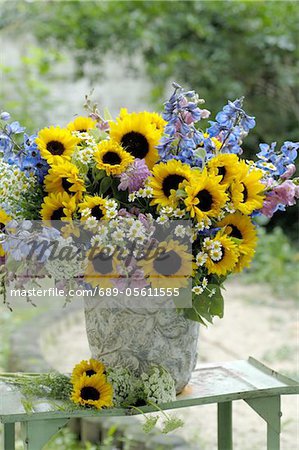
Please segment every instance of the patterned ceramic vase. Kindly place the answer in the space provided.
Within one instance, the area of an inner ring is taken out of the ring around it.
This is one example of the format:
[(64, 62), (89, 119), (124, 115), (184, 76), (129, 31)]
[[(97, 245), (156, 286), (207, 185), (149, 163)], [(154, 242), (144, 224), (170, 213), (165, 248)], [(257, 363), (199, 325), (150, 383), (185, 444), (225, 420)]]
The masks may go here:
[(175, 380), (177, 393), (181, 392), (190, 379), (192, 371), (195, 367), (197, 359), (197, 345), (199, 329), (198, 323), (188, 320), (174, 309), (118, 308), (103, 308), (99, 303), (87, 298), (85, 304), (86, 329), (90, 348), (93, 358), (101, 360), (107, 365), (112, 367), (119, 366), (126, 367), (140, 373), (149, 365), (153, 363), (162, 365), (169, 370)]

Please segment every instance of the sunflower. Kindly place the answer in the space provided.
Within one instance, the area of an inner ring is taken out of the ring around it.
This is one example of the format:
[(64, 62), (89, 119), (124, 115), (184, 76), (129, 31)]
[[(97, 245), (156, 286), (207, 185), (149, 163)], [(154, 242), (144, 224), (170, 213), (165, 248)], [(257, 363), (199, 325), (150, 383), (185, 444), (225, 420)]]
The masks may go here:
[(237, 178), (233, 182), (230, 189), (231, 193), (231, 197), (234, 207), (244, 214), (250, 215), (254, 210), (262, 208), (263, 205), (265, 185), (260, 181), (263, 175), (263, 171), (258, 169), (252, 168), (247, 165), (245, 161), (241, 161), (239, 164), (239, 173)]
[(153, 112), (143, 112), (145, 119), (149, 121), (149, 123), (150, 123), (155, 126), (156, 129), (162, 134), (167, 123), (160, 114)]
[(107, 200), (103, 199), (102, 197), (96, 196), (84, 196), (84, 201), (79, 204), (79, 210), (82, 214), (82, 211), (87, 210), (88, 210), (88, 214), (84, 215), (84, 219), (90, 217), (94, 217), (98, 220), (100, 220), (106, 218), (107, 206)]
[(239, 160), (236, 154), (220, 154), (216, 156), (209, 160), (207, 167), (209, 174), (217, 176), (221, 176), (220, 184), (224, 184), (227, 185), (231, 184), (233, 180), (237, 177), (239, 170)]
[(84, 181), (80, 178), (78, 169), (75, 165), (68, 161), (60, 157), (53, 157), (53, 163), (50, 168), (48, 174), (44, 180), (45, 188), (46, 192), (51, 193), (65, 192), (70, 195), (77, 195), (78, 198), (80, 198), (85, 190)]
[(198, 222), (200, 222), (206, 217), (217, 217), (228, 199), (228, 196), (225, 191), (226, 186), (220, 184), (221, 180), (221, 176), (209, 175), (206, 169), (201, 172), (197, 172), (197, 175), (192, 180), (189, 186), (187, 185), (185, 189), (187, 196), (184, 200), (186, 206), (186, 210), (190, 212), (191, 219), (192, 218), (196, 217)]
[(68, 221), (72, 220), (73, 215), (77, 209), (76, 200), (74, 196), (70, 196), (67, 192), (59, 192), (57, 193), (51, 193), (44, 198), (44, 202), (41, 208), (41, 216), (43, 220), (52, 222), (59, 221)]
[(100, 375), (105, 374), (105, 369), (106, 371), (105, 365), (101, 362), (94, 359), (89, 359), (91, 360), (84, 360), (82, 361), (73, 368), (71, 379), (72, 383), (76, 382), (77, 381), (84, 375), (88, 377), (92, 376), (96, 374)]
[(98, 144), (97, 149), (94, 154), (94, 158), (98, 169), (106, 171), (107, 175), (118, 175), (124, 172), (128, 167), (135, 159), (116, 142), (112, 140), (104, 140)]
[(161, 135), (167, 123), (160, 114), (159, 114), (155, 112), (148, 112), (146, 111), (138, 113), (128, 113), (127, 109), (125, 108), (121, 108), (120, 110), (119, 119), (123, 119), (128, 116), (136, 115), (140, 116), (143, 115), (144, 119), (148, 122), (155, 126), (155, 128), (161, 132)]
[(71, 132), (67, 129), (63, 129), (59, 127), (50, 126), (51, 127), (40, 130), (36, 139), (36, 143), (40, 151), (42, 157), (47, 160), (48, 163), (51, 164), (54, 156), (61, 156), (65, 158), (69, 159), (73, 152), (78, 141), (76, 137), (72, 136)]
[[(209, 274), (224, 275), (228, 273), (233, 271), (238, 261), (239, 254), (238, 247), (231, 238), (224, 234), (218, 232), (215, 237), (215, 238), (210, 241), (210, 248), (208, 251), (208, 257), (205, 263)], [(213, 244), (217, 243), (218, 247), (217, 250), (213, 250)]]
[(153, 190), (153, 200), (151, 201), (151, 205), (169, 206), (173, 206), (176, 202), (174, 197), (175, 191), (182, 187), (182, 183), (191, 181), (192, 173), (190, 166), (179, 161), (174, 160), (167, 161), (169, 162), (156, 164), (152, 170), (153, 174), (149, 179), (149, 185)]
[(91, 248), (87, 254), (87, 265), (84, 276), (85, 281), (95, 287), (107, 288), (112, 286), (112, 280), (118, 278), (119, 278), (117, 267), (118, 262), (116, 256), (107, 253), (104, 248), (101, 247)]
[(111, 384), (107, 381), (105, 375), (101, 374), (102, 375), (97, 374), (90, 376), (83, 375), (80, 379), (75, 382), (73, 386), (73, 390), (71, 395), (71, 399), (74, 403), (79, 404), (83, 406), (92, 406), (100, 410), (103, 407), (113, 407), (113, 388)]
[(142, 113), (133, 113), (131, 114), (124, 114), (114, 122), (110, 123), (110, 138), (118, 142), (128, 153), (130, 153), (134, 158), (145, 159), (150, 170), (159, 159), (158, 152), (156, 148), (161, 137), (161, 131), (157, 129), (155, 124), (151, 121)]
[(76, 118), (71, 122), (67, 125), (67, 129), (72, 132), (74, 131), (76, 132), (83, 133), (88, 131), (88, 130), (96, 128), (96, 123), (92, 118), (80, 116)]
[(248, 216), (244, 215), (239, 212), (235, 212), (237, 213), (227, 215), (224, 219), (217, 223), (217, 227), (225, 227), (225, 233), (230, 237), (239, 239), (240, 241), (238, 244), (239, 254), (239, 258), (235, 270), (239, 272), (249, 265), (254, 255), (257, 242), (257, 234), (256, 229), (251, 220)]
[(158, 248), (151, 251), (149, 255), (145, 259), (140, 261), (140, 265), (144, 271), (144, 276), (148, 278), (153, 287), (170, 287), (170, 288), (186, 286), (188, 280), (193, 274), (192, 252), (188, 250), (188, 246), (172, 239), (168, 242), (160, 242)]
[[(0, 232), (4, 229), (5, 225), (11, 220), (11, 218), (1, 207), (0, 210)], [(0, 244), (0, 257), (4, 256), (5, 254), (3, 247)]]

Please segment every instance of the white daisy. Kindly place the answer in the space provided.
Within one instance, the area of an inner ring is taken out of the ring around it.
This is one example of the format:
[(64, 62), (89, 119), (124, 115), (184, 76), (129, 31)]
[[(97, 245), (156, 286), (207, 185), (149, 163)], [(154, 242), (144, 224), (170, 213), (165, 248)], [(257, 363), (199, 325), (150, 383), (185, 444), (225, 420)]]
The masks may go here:
[(222, 251), (219, 249), (213, 249), (209, 251), (210, 258), (214, 261), (220, 261), (222, 257)]
[(198, 266), (202, 266), (206, 263), (208, 256), (207, 254), (203, 252), (199, 252), (196, 256), (196, 265)]
[(196, 295), (200, 295), (203, 291), (204, 289), (200, 286), (195, 286), (192, 288), (192, 292), (196, 294)]

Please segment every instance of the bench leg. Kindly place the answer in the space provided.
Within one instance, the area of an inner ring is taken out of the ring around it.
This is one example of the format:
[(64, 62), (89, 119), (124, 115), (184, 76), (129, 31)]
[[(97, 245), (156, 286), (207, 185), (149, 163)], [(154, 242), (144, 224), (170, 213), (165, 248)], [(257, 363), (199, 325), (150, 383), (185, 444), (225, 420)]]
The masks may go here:
[(4, 450), (15, 450), (15, 424), (13, 423), (5, 423), (4, 426), (4, 433), (3, 438), (4, 446)]
[(267, 450), (279, 450), (280, 448), (281, 417), (281, 407), (280, 396), (273, 396), (269, 397), (252, 399), (245, 399), (246, 403), (255, 411), (266, 421), (267, 425)]
[(23, 422), (21, 424), (21, 429), (24, 446), (24, 450), (42, 450), (43, 446), (67, 423), (69, 419), (46, 419), (44, 420), (39, 420)]
[(218, 412), (218, 450), (233, 450), (232, 427), (232, 402), (223, 402), (217, 404)]

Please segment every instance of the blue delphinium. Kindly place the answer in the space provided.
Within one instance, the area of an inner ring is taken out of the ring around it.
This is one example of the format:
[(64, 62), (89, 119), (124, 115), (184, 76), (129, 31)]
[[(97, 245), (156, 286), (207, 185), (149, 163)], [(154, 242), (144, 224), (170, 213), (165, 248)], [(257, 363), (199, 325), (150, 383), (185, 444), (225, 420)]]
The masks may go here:
[(256, 166), (261, 168), (265, 171), (269, 173), (273, 177), (277, 176), (279, 177), (286, 173), (290, 165), (292, 165), (297, 157), (299, 146), (299, 142), (295, 142), (285, 141), (281, 147), (280, 150), (276, 149), (276, 142), (274, 142), (270, 145), (263, 143), (259, 145), (260, 149), (260, 153), (257, 153), (258, 161), (256, 162)]
[(207, 118), (210, 113), (204, 109), (200, 109), (198, 105), (200, 101), (194, 91), (184, 91), (178, 84), (174, 83), (174, 92), (165, 104), (163, 118), (168, 122), (165, 128), (165, 136), (163, 136), (158, 147), (159, 154), (162, 160), (166, 161), (170, 159), (176, 159), (194, 166), (198, 166), (202, 165), (203, 155), (196, 154), (196, 149), (204, 143), (204, 138), (203, 133), (195, 128), (194, 124), (203, 118)]
[(49, 166), (45, 159), (41, 158), (40, 152), (35, 142), (36, 135), (29, 136), (24, 133), (24, 149), (20, 157), (20, 166), (21, 170), (25, 172), (29, 175), (30, 174), (34, 174), (37, 178), (40, 183), (42, 183), (49, 169)]
[(253, 116), (249, 116), (242, 108), (243, 98), (234, 100), (234, 102), (228, 101), (228, 104), (223, 107), (222, 111), (218, 112), (214, 121), (210, 121), (210, 126), (207, 131), (210, 137), (216, 137), (222, 141), (221, 152), (240, 154), (242, 153), (241, 144), (243, 139), (255, 125), (255, 119)]
[(243, 97), (234, 101), (235, 102), (228, 101), (228, 104), (223, 107), (222, 111), (218, 112), (216, 116), (216, 121), (219, 125), (230, 129), (238, 124), (246, 133), (255, 126), (255, 118), (251, 116), (248, 116), (242, 108)]
[[(20, 125), (19, 122), (15, 121), (11, 123), (4, 123), (11, 119), (8, 112), (2, 112), (0, 115), (1, 124), (0, 135), (0, 152), (4, 161), (5, 162), (11, 165), (15, 165), (28, 176), (33, 175), (38, 179), (39, 183), (43, 183), (44, 178), (48, 171), (49, 167), (46, 161), (41, 157), (40, 152), (35, 142), (36, 135), (29, 136), (24, 133), (25, 128)], [(16, 141), (15, 136), (20, 134), (24, 134), (23, 144), (19, 145)]]

